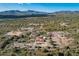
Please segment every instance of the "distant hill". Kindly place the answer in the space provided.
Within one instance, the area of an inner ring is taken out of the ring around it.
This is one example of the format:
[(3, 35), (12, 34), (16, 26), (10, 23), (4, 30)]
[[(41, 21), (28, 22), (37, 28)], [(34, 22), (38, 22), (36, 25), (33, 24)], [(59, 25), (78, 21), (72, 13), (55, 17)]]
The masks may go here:
[(24, 11), (14, 10), (7, 10), (9, 11), (4, 11), (0, 12), (0, 18), (18, 18), (25, 17), (29, 17), (42, 16), (47, 16), (49, 14), (47, 12), (43, 12), (31, 10)]
[(24, 11), (14, 10), (10, 10), (6, 11), (0, 12), (0, 15), (31, 15), (44, 14), (49, 14), (47, 12), (43, 12), (31, 10)]
[(54, 12), (51, 14), (79, 14), (79, 11), (56, 11), (58, 12)]

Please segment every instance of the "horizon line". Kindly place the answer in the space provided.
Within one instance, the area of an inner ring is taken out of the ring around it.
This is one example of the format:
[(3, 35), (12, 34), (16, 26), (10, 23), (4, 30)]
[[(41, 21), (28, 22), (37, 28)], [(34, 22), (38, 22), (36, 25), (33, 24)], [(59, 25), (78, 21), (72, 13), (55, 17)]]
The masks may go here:
[(15, 9), (17, 10), (13, 9), (11, 10), (3, 10), (1, 11), (0, 9), (0, 12), (11, 11), (29, 11), (29, 10), (33, 11), (44, 12), (51, 13), (64, 11), (69, 11), (74, 12), (75, 11), (79, 11), (79, 10), (62, 10), (50, 12), (44, 11), (34, 10), (30, 9), (26, 10), (19, 10)]

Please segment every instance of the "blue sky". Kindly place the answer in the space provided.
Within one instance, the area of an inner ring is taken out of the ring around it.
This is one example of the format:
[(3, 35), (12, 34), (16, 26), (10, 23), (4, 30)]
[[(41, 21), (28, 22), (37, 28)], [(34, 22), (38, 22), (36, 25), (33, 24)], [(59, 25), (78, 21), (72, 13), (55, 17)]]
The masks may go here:
[(20, 11), (33, 10), (40, 11), (49, 12), (62, 11), (79, 11), (79, 3), (0, 3), (0, 11), (11, 10), (22, 10)]

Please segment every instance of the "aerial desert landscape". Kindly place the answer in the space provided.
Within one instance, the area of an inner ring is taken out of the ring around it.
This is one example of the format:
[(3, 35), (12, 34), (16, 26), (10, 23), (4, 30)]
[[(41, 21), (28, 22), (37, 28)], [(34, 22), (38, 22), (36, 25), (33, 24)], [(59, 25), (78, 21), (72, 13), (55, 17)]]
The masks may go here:
[[(16, 3), (12, 4), (13, 3), (9, 4), (3, 3), (1, 4), (0, 5), (0, 9), (1, 7), (0, 14), (0, 56), (79, 56), (79, 10), (77, 10), (79, 4), (73, 4), (75, 3), (71, 4), (70, 3), (68, 4), (60, 4), (62, 3), (56, 4), (52, 4), (54, 3), (48, 4), (44, 3), (40, 3), (34, 4), (36, 3), (30, 4), (28, 5), (24, 3), (25, 4), (20, 4), (20, 5)], [(7, 8), (5, 7), (6, 5), (7, 7)], [(74, 8), (73, 9), (73, 10), (70, 9)], [(73, 6), (72, 8), (70, 7)]]

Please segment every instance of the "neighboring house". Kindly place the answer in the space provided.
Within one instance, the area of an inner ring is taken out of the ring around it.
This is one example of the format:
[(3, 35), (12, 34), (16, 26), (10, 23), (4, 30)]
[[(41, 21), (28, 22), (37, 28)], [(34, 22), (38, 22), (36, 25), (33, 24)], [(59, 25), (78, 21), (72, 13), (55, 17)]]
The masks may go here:
[(40, 47), (47, 48), (45, 47), (51, 46), (49, 40), (46, 40), (46, 37), (42, 36), (38, 36), (37, 38), (36, 36), (35, 42), (35, 46)]
[(38, 36), (37, 38), (36, 36), (35, 42), (38, 44), (43, 44), (44, 42), (44, 37), (42, 36)]

